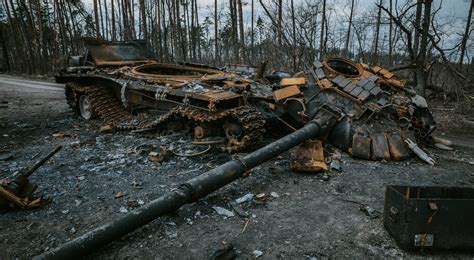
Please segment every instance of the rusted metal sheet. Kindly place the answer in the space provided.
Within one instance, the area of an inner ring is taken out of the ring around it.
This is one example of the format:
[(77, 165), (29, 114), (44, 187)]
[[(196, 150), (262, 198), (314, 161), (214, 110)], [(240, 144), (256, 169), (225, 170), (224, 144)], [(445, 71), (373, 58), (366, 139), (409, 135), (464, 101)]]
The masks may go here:
[(274, 92), (274, 98), (275, 102), (278, 102), (287, 98), (299, 95), (301, 92), (297, 85), (293, 85), (285, 88), (283, 88)]
[(94, 62), (98, 66), (122, 66), (134, 64), (147, 63), (153, 60), (147, 55), (144, 43), (144, 41), (115, 42), (104, 42), (96, 40), (85, 41), (86, 45)]
[(384, 226), (402, 248), (407, 249), (437, 250), (442, 249), (457, 249), (474, 250), (474, 204), (474, 188), (470, 187), (450, 187), (428, 186), (387, 186), (385, 194), (384, 217)]
[(241, 95), (232, 92), (226, 91), (218, 91), (214, 92), (207, 92), (202, 95), (209, 97), (210, 98), (214, 98), (217, 100), (227, 100), (237, 98)]
[(382, 68), (378, 66), (374, 66), (372, 69), (373, 72), (376, 73), (377, 73), (382, 70)]
[(318, 140), (308, 140), (301, 144), (296, 150), (292, 157), (291, 161), (290, 166), (293, 171), (300, 172), (319, 172), (327, 170), (327, 166), (325, 162), (324, 157), (323, 146), (322, 141)]
[(355, 133), (353, 137), (352, 146), (352, 152), (351, 152), (354, 156), (366, 159), (370, 159), (371, 155), (371, 138), (359, 133)]
[(320, 82), (323, 88), (328, 89), (334, 86), (332, 84), (328, 79), (322, 79)]
[(393, 134), (389, 134), (388, 138), (390, 154), (392, 159), (395, 160), (402, 160), (408, 158), (410, 155), (405, 143), (400, 135), (400, 133), (391, 133)]
[(303, 77), (299, 77), (301, 78), (285, 78), (280, 81), (280, 85), (282, 86), (299, 85), (305, 85), (306, 81), (307, 80)]
[(385, 159), (388, 160), (391, 158), (388, 143), (388, 141), (385, 133), (379, 133), (371, 136), (372, 142), (372, 155), (374, 159), (379, 160)]

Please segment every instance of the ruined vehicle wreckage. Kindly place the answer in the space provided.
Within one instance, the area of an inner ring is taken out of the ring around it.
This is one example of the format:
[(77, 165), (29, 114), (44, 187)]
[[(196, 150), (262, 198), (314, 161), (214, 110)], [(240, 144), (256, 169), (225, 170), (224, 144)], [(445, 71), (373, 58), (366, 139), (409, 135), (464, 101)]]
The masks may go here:
[(66, 83), (66, 97), (70, 106), (86, 120), (98, 115), (110, 127), (117, 130), (141, 130), (153, 129), (163, 131), (188, 130), (193, 133), (197, 143), (210, 143), (220, 140), (225, 151), (232, 152), (241, 151), (260, 139), (266, 130), (280, 123), (293, 132), (246, 155), (238, 157), (183, 183), (173, 190), (143, 206), (111, 222), (97, 228), (36, 257), (36, 259), (59, 259), (87, 254), (165, 214), (171, 213), (184, 205), (198, 200), (243, 176), (245, 172), (300, 144), (291, 162), (292, 166), (297, 171), (326, 170), (322, 142), (332, 145), (356, 157), (375, 160), (402, 160), (408, 158), (414, 153), (431, 165), (435, 162), (416, 145), (420, 142), (434, 140), (430, 137), (436, 126), (425, 100), (409, 88), (405, 86), (406, 82), (385, 69), (338, 58), (317, 61), (307, 70), (285, 78), (274, 77), (262, 78), (262, 70), (255, 79), (227, 70), (192, 64), (161, 64), (148, 57), (140, 42), (109, 42), (87, 41), (88, 55), (72, 59), (74, 64), (66, 69), (56, 78), (58, 83)]
[[(334, 58), (321, 62), (316, 61), (310, 69), (290, 77), (267, 80), (260, 75), (255, 77), (203, 65), (189, 64), (163, 64), (153, 60), (141, 41), (121, 42), (108, 42), (88, 40), (86, 44), (88, 51), (86, 55), (71, 57), (69, 66), (56, 77), (57, 82), (66, 84), (65, 91), (68, 105), (85, 119), (100, 117), (111, 129), (143, 131), (150, 130), (169, 131), (188, 130), (194, 135), (196, 144), (220, 143), (226, 152), (238, 152), (260, 140), (266, 130), (280, 123), (290, 130), (299, 129), (313, 119), (318, 110), (327, 106), (337, 107), (343, 114), (339, 123), (324, 141), (356, 157), (375, 160), (402, 160), (411, 156), (410, 147), (416, 147), (416, 142), (427, 140), (435, 128), (435, 123), (424, 99), (405, 86), (405, 81), (396, 77), (393, 73), (379, 67), (356, 63), (346, 59)], [(302, 165), (297, 159), (294, 165), (299, 170), (314, 170), (322, 165), (311, 165), (311, 161), (321, 161), (322, 147), (321, 142), (313, 141), (303, 145), (297, 153), (297, 158), (306, 160)], [(267, 132), (286, 134), (280, 129)]]

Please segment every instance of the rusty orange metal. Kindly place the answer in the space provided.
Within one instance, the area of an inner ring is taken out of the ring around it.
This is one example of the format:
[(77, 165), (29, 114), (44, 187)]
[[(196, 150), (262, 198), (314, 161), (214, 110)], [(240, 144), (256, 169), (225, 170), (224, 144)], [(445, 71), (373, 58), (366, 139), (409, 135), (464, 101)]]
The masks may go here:
[(382, 70), (382, 68), (378, 66), (376, 66), (372, 68), (372, 71), (375, 73), (377, 73)]
[(294, 153), (290, 162), (290, 166), (293, 171), (298, 172), (319, 172), (328, 170), (327, 164), (325, 162), (322, 141), (318, 140), (308, 140), (301, 144)]
[(390, 151), (391, 157), (394, 160), (402, 160), (408, 158), (409, 158), (410, 155), (408, 149), (405, 144), (401, 137), (400, 133), (393, 133), (388, 136), (389, 147)]
[(328, 79), (323, 79), (318, 82), (320, 82), (320, 86), (325, 89), (328, 89), (334, 86), (333, 85)]
[(293, 85), (285, 88), (283, 88), (274, 92), (274, 98), (275, 102), (278, 102), (287, 98), (299, 95), (301, 92), (297, 85)]
[(299, 85), (305, 85), (306, 83), (306, 79), (304, 77), (301, 77), (297, 78), (285, 78), (280, 81), (280, 85), (282, 86)]

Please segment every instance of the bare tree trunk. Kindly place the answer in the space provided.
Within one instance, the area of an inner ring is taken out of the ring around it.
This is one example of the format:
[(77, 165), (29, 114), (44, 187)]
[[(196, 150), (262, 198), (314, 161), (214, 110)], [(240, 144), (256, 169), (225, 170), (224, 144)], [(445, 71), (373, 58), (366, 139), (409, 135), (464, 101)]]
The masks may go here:
[(98, 0), (99, 11), (100, 15), (100, 23), (101, 27), (102, 37), (104, 37), (104, 40), (107, 36), (106, 35), (104, 23), (103, 18), (103, 12), (102, 7), (101, 0)]
[(112, 26), (111, 24), (112, 30), (112, 40), (115, 41), (116, 39), (116, 31), (115, 16), (114, 1), (116, 0), (111, 0), (111, 12)]
[(145, 44), (148, 45), (148, 36), (147, 29), (146, 14), (145, 9), (146, 11), (145, 2), (144, 0), (140, 0), (140, 7), (141, 17), (142, 21), (141, 22), (143, 38), (145, 40)]
[(0, 37), (2, 49), (3, 55), (3, 57), (5, 61), (5, 65), (6, 71), (11, 71), (11, 69), (9, 57), (7, 49), (6, 41), (3, 35), (3, 30), (4, 26), (0, 26)]
[(110, 32), (109, 27), (109, 12), (107, 8), (107, 0), (104, 0), (105, 19), (105, 38), (110, 39), (109, 36)]
[(378, 9), (376, 25), (376, 30), (374, 52), (374, 56), (373, 63), (376, 64), (377, 64), (378, 60), (378, 46), (379, 40), (380, 26), (381, 14), (381, 10), (380, 6), (383, 4), (382, 1), (383, 0), (380, 0)]
[(420, 34), (418, 29), (416, 28), (420, 28), (421, 18), (422, 14), (423, 0), (417, 0), (416, 10), (415, 19), (415, 25), (414, 40), (414, 44), (413, 48), (415, 55), (418, 55), (419, 43)]
[(292, 49), (293, 49), (292, 53), (293, 59), (293, 70), (296, 71), (297, 67), (296, 60), (297, 54), (296, 56), (297, 51), (297, 47), (296, 32), (296, 24), (295, 17), (294, 2), (295, 1), (291, 0), (291, 8), (292, 26), (293, 44), (294, 45)]
[[(390, 67), (392, 64), (392, 41), (393, 23), (391, 18), (389, 21), (389, 30), (388, 47), (388, 57), (389, 61), (388, 62)], [(390, 13), (394, 13), (392, 11), (392, 0), (389, 0), (389, 9)]]
[(282, 46), (282, 32), (283, 34), (282, 25), (282, 13), (283, 5), (282, 0), (279, 0), (278, 3), (278, 29), (277, 27), (278, 33), (278, 45), (281, 46)]
[(45, 44), (44, 32), (43, 23), (43, 16), (41, 8), (41, 4), (39, 0), (35, 1), (36, 11), (36, 22), (38, 25), (38, 29), (39, 37), (38, 41), (39, 45), (38, 44), (39, 49), (38, 51), (41, 55), (39, 62), (40, 67), (40, 71), (45, 72), (46, 66), (45, 68), (45, 63), (47, 59), (47, 50)]
[(218, 6), (218, 1), (216, 0), (214, 2), (214, 40), (214, 45), (215, 59), (217, 63), (219, 61), (218, 44), (218, 12), (217, 14)]
[(94, 10), (95, 26), (96, 34), (96, 38), (100, 38), (100, 33), (99, 22), (99, 18), (97, 2), (99, 0), (94, 0), (93, 2)]
[(242, 4), (242, 0), (238, 0), (238, 14), (240, 37), (240, 58), (240, 62), (243, 63), (245, 58), (245, 41), (244, 28), (243, 21)]
[(201, 41), (200, 32), (199, 17), (199, 13), (198, 9), (197, 0), (194, 0), (195, 18), (195, 23), (194, 23), (196, 27), (195, 30), (196, 30), (195, 33), (196, 43), (198, 48), (198, 52), (199, 60), (202, 60)]
[(459, 67), (462, 69), (463, 62), (464, 58), (465, 50), (467, 41), (469, 37), (471, 21), (472, 16), (472, 12), (474, 8), (474, 0), (471, 0), (471, 3), (467, 20), (465, 32), (463, 36), (461, 47), (461, 53), (459, 63)]
[(351, 9), (349, 19), (349, 25), (347, 31), (346, 41), (345, 44), (345, 48), (344, 48), (347, 55), (349, 55), (349, 44), (351, 31), (353, 15), (354, 7), (354, 0), (351, 0)]
[(123, 26), (122, 24), (123, 30), (123, 39), (126, 40), (130, 40), (131, 38), (130, 28), (128, 20), (128, 0), (121, 0), (122, 18)]
[(319, 58), (320, 60), (323, 59), (324, 55), (325, 43), (324, 38), (325, 34), (324, 33), (325, 29), (326, 15), (326, 0), (323, 0), (322, 14), (321, 29), (320, 39), (319, 52)]
[(197, 54), (196, 49), (196, 29), (195, 20), (195, 11), (194, 6), (195, 0), (191, 0), (191, 26), (189, 32), (190, 30), (190, 36), (191, 50), (192, 58), (195, 62)]
[(427, 77), (427, 72), (425, 71), (425, 67), (427, 50), (428, 36), (430, 24), (431, 6), (432, 0), (424, 0), (424, 12), (423, 19), (422, 32), (420, 46), (420, 51), (417, 60), (416, 76), (417, 82), (417, 90), (419, 95), (425, 96), (426, 83)]
[(230, 11), (232, 30), (232, 41), (234, 58), (234, 62), (238, 62), (239, 58), (238, 51), (238, 38), (237, 23), (236, 0), (230, 0)]
[(254, 0), (251, 0), (251, 51), (250, 55), (251, 59), (255, 58), (253, 57), (254, 39)]
[(132, 35), (132, 39), (136, 39), (137, 37), (135, 26), (135, 15), (134, 6), (135, 8), (134, 0), (129, 0), (129, 21), (131, 30), (130, 30)]

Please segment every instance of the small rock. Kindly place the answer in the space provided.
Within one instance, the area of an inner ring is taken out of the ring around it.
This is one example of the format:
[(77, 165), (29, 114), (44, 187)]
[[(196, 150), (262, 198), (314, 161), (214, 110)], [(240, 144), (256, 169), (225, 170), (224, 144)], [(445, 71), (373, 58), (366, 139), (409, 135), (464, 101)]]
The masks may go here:
[(452, 151), (453, 149), (453, 148), (441, 143), (436, 143), (434, 144), (435, 146), (436, 147), (443, 150)]
[(374, 209), (368, 206), (361, 206), (360, 209), (363, 212), (371, 219), (374, 219), (379, 217), (379, 212)]
[(73, 226), (70, 230), (71, 235), (72, 234), (75, 234), (76, 232), (76, 230)]
[(340, 171), (338, 172), (342, 171), (341, 165), (339, 160), (332, 160), (330, 164), (330, 166), (329, 164), (331, 170)]
[(468, 163), (471, 165), (474, 165), (474, 160), (470, 160)]
[(122, 213), (128, 213), (128, 209), (122, 206), (121, 208), (120, 206), (119, 212)]
[(264, 193), (259, 193), (261, 194), (257, 194), (256, 197), (260, 199), (264, 197), (265, 197), (266, 194)]
[(80, 181), (85, 180), (85, 176), (79, 176), (76, 178)]
[(117, 192), (116, 194), (115, 192), (114, 198), (116, 198), (116, 199), (127, 195), (127, 193), (125, 192)]
[(127, 203), (126, 203), (128, 207), (130, 207), (134, 208), (139, 207), (140, 204), (139, 204), (137, 199), (133, 198), (128, 198), (127, 201)]
[(270, 195), (271, 196), (275, 198), (279, 198), (281, 196), (277, 195), (279, 194), (275, 192), (271, 192)]
[(111, 133), (113, 130), (112, 126), (107, 124), (108, 125), (104, 125), (100, 127), (100, 132), (103, 133)]
[(253, 199), (254, 195), (252, 193), (248, 193), (243, 196), (236, 199), (235, 201), (240, 204), (241, 203), (245, 202), (250, 201)]
[(177, 224), (175, 222), (171, 221), (167, 222), (165, 222), (165, 225), (172, 226), (177, 226)]
[(257, 258), (263, 256), (263, 252), (259, 250), (255, 250), (252, 252), (255, 257)]
[(65, 210), (61, 211), (63, 214), (68, 214), (69, 212), (69, 210)]
[(221, 207), (215, 206), (211, 207), (220, 215), (227, 217), (234, 217), (235, 214), (233, 212)]

